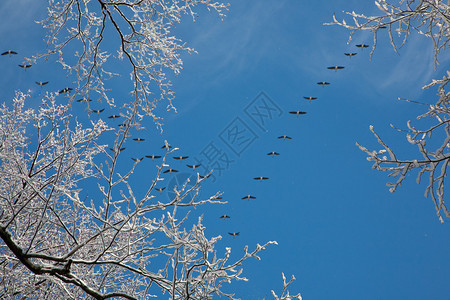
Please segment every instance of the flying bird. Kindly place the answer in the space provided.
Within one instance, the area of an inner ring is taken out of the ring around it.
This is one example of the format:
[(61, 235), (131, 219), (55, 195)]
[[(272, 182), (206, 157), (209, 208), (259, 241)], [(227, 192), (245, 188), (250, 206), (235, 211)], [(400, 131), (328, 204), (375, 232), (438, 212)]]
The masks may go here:
[(162, 173), (167, 173), (178, 172), (178, 170), (172, 169), (171, 168), (167, 170)]
[(161, 149), (165, 149), (163, 148), (167, 149), (171, 149), (173, 147), (171, 145), (167, 144), (168, 145), (164, 144), (161, 148)]
[(13, 55), (17, 55), (17, 52), (10, 50), (7, 51), (0, 54), (3, 56), (6, 55), (10, 56)]
[(160, 156), (158, 156), (153, 154), (151, 155), (146, 155), (146, 157), (152, 159), (152, 160), (157, 159), (162, 157)]
[(33, 65), (27, 64), (20, 64), (22, 65), (17, 65), (20, 67), (24, 69), (25, 71), (28, 67), (29, 68)]
[(225, 214), (226, 215), (223, 215), (219, 218), (224, 219), (228, 219), (231, 217), (229, 216)]
[(306, 97), (304, 96), (303, 98), (310, 101), (311, 103), (311, 100), (315, 100), (319, 98), (315, 97), (310, 97), (312, 96)]
[(288, 139), (292, 139), (292, 138), (286, 135), (281, 135), (283, 136), (279, 136), (278, 139), (283, 139), (284, 140)]
[(85, 102), (86, 103), (93, 101), (90, 99), (86, 98), (82, 98), (75, 101), (79, 103)]
[(202, 176), (203, 175), (199, 175), (200, 179), (206, 179), (210, 177), (209, 173), (208, 175)]
[(196, 164), (198, 165), (185, 165), (188, 167), (194, 170), (202, 165), (200, 164)]
[(105, 110), (103, 109), (97, 110), (91, 109), (91, 112), (94, 113), (99, 114)]
[(49, 83), (48, 81), (46, 82), (34, 82), (41, 87), (41, 88), (45, 85)]
[(63, 89), (58, 92), (60, 94), (64, 93), (68, 93), (74, 89), (67, 87)]
[(363, 43), (361, 44), (356, 45), (356, 47), (361, 48), (363, 51), (364, 48), (368, 48), (370, 46), (368, 45)]
[(273, 158), (275, 155), (279, 156), (277, 155), (281, 155), (280, 154), (274, 151), (273, 151), (269, 153), (267, 153), (267, 155), (271, 155)]
[(340, 69), (344, 69), (344, 67), (342, 66), (334, 65), (336, 66), (327, 67), (327, 69), (335, 70), (336, 71)]
[(353, 56), (357, 55), (357, 53), (343, 53), (350, 58)]
[(120, 117), (119, 115), (112, 115), (107, 117), (110, 119), (113, 119), (114, 120)]
[(166, 187), (161, 187), (163, 188), (155, 188), (156, 190), (157, 191), (161, 193), (165, 188)]
[(302, 111), (296, 110), (298, 111), (292, 111), (288, 113), (297, 115), (297, 117), (300, 115), (306, 114), (307, 113)]
[(258, 181), (267, 180), (270, 178), (261, 176), (259, 177), (252, 178), (255, 180), (260, 180)]
[(133, 138), (133, 141), (137, 141), (139, 144), (141, 141), (145, 141), (145, 139), (141, 138)]
[(325, 85), (330, 85), (330, 83), (325, 81), (321, 81), (323, 82), (317, 82), (318, 85), (322, 85), (322, 87), (325, 87)]
[(241, 233), (239, 232), (228, 232), (228, 234), (234, 237), (239, 235)]
[(252, 199), (256, 199), (256, 197), (249, 195), (246, 196), (241, 198), (243, 200), (248, 199), (246, 200)]
[(138, 162), (142, 161), (144, 158), (145, 157), (140, 157), (142, 158), (131, 158), (133, 161)]
[[(117, 150), (119, 151), (119, 152), (124, 150), (127, 148), (123, 147)], [(112, 151), (115, 152), (115, 149), (111, 148), (108, 148)]]
[(188, 158), (190, 156), (180, 156), (178, 157), (174, 157), (172, 158), (180, 161), (181, 161)]

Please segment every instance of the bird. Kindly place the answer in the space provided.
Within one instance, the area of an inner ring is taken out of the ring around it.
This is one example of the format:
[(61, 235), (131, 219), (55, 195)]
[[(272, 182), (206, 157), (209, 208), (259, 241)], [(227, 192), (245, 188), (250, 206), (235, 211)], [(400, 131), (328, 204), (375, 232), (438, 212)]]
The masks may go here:
[(25, 71), (28, 67), (29, 68), (33, 65), (27, 64), (20, 64), (22, 65), (17, 65), (20, 67), (24, 69)]
[(141, 141), (145, 141), (145, 139), (141, 138), (133, 138), (133, 141), (137, 141), (139, 144)]
[(228, 234), (234, 237), (239, 235), (241, 233), (239, 232), (228, 232)]
[[(119, 152), (124, 150), (127, 148), (123, 147), (117, 150), (119, 151)], [(114, 152), (116, 151), (112, 148), (108, 148), (112, 151)]]
[(210, 177), (210, 174), (206, 175), (203, 175), (205, 176), (199, 175), (200, 179), (206, 179)]
[(119, 115), (112, 115), (107, 117), (110, 119), (113, 119), (114, 120), (120, 117)]
[(271, 155), (273, 158), (275, 155), (279, 156), (277, 155), (281, 155), (280, 154), (274, 151), (273, 151), (269, 153), (267, 153), (267, 155)]
[(300, 115), (306, 114), (307, 113), (302, 111), (296, 110), (298, 111), (292, 111), (288, 113), (292, 114), (296, 114), (298, 118), (299, 114)]
[(327, 67), (327, 69), (329, 69), (337, 71), (339, 69), (344, 69), (344, 67), (342, 66), (334, 65), (336, 66)]
[(165, 188), (166, 187), (161, 187), (163, 188), (155, 188), (157, 191), (161, 193)]
[(91, 112), (94, 113), (99, 114), (105, 110), (103, 109), (97, 110), (91, 109)]
[(385, 29), (388, 27), (383, 25), (381, 26), (379, 26), (378, 29)]
[(117, 125), (120, 127), (125, 127), (128, 125), (124, 123), (122, 123)]
[(180, 156), (178, 157), (174, 157), (172, 158), (180, 161), (181, 161), (188, 158), (190, 156)]
[(146, 155), (145, 157), (149, 158), (153, 160), (156, 159), (161, 158), (161, 156), (158, 156), (153, 154), (151, 155)]
[(63, 89), (58, 92), (60, 94), (64, 93), (68, 93), (74, 89), (67, 87)]
[(41, 88), (45, 85), (49, 83), (48, 81), (46, 82), (34, 82), (41, 87)]
[(255, 180), (260, 180), (258, 181), (267, 180), (270, 178), (261, 176), (259, 177), (252, 178)]
[(161, 149), (165, 149), (163, 148), (167, 149), (171, 149), (172, 147), (172, 146), (168, 144), (164, 144), (161, 148)]
[(311, 103), (311, 100), (315, 100), (319, 98), (315, 97), (310, 97), (312, 96), (306, 97), (304, 96), (303, 98), (310, 101)]
[(357, 55), (357, 53), (343, 53), (350, 58), (353, 56)]
[(229, 216), (225, 214), (226, 215), (223, 215), (219, 218), (224, 219), (228, 219), (231, 217)]
[(14, 51), (10, 50), (7, 51), (0, 54), (4, 56), (5, 55), (11, 56), (12, 55), (17, 55), (18, 53)]
[(317, 82), (318, 85), (322, 85), (322, 87), (325, 87), (325, 85), (330, 85), (330, 83), (325, 81), (321, 81), (323, 82)]
[(82, 102), (86, 102), (87, 103), (93, 101), (90, 99), (86, 98), (83, 98), (76, 100), (76, 102), (81, 103)]
[(276, 138), (281, 139), (285, 140), (288, 139), (292, 139), (292, 138), (286, 135), (283, 135)]
[(246, 196), (241, 198), (243, 200), (248, 199), (246, 200), (252, 199), (256, 199), (256, 197), (249, 195)]
[(363, 43), (361, 44), (356, 45), (356, 47), (363, 49), (369, 47), (369, 45)]
[(202, 165), (200, 164), (196, 164), (198, 165), (185, 165), (188, 167), (193, 169), (194, 170)]
[(171, 168), (167, 170), (162, 173), (167, 173), (178, 172), (178, 170), (172, 169)]
[(131, 158), (133, 161), (138, 162), (142, 161), (144, 158), (145, 157), (140, 157), (142, 158)]

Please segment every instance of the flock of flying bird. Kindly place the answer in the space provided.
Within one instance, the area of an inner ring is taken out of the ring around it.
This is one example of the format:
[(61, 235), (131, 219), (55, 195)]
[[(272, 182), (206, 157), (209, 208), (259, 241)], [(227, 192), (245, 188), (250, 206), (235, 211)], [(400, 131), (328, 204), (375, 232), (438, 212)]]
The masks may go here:
[[(15, 55), (19, 54), (11, 49), (0, 54), (2, 56), (7, 56)], [(335, 65), (326, 68), (335, 71), (344, 69), (344, 66)], [(289, 113), (297, 116), (307, 114), (303, 111), (298, 110), (294, 111), (290, 111)], [(163, 156), (151, 154), (153, 155), (145, 155), (146, 158), (153, 160), (161, 158)], [(199, 168), (202, 164), (186, 164), (187, 167), (193, 170)], [(176, 156), (172, 158), (181, 162), (189, 158), (189, 156)], [(69, 93), (74, 89), (67, 87), (59, 91), (59, 94)], [(106, 109), (90, 109), (90, 113), (100, 114)], [(256, 199), (256, 197), (250, 194), (248, 194), (240, 199), (245, 200)], [(162, 172), (165, 174), (179, 172), (178, 170), (170, 168)], [(264, 181), (270, 179), (267, 177), (259, 176), (252, 179), (259, 181)], [(31, 67), (31, 64), (19, 64), (18, 66), (25, 70)], [(35, 83), (42, 88), (44, 86), (48, 84), (49, 82), (36, 81)], [(307, 96), (302, 97), (309, 101), (317, 100), (319, 97)], [(330, 85), (330, 83), (325, 81), (317, 82), (317, 84), (323, 87)], [(85, 102), (85, 103), (93, 101), (90, 99), (83, 98), (75, 101), (81, 103)], [(113, 114), (107, 117), (108, 119), (115, 120), (122, 116)], [(138, 137), (131, 139), (138, 143), (145, 141), (145, 139), (143, 138)], [(291, 140), (292, 138), (286, 135), (283, 135), (276, 138), (286, 140)], [(272, 152), (266, 154), (273, 157), (281, 154), (273, 150)], [(138, 163), (144, 159), (144, 157), (133, 158), (131, 158), (134, 162)], [(166, 143), (160, 148), (168, 150), (173, 147)], [(369, 46), (363, 43), (355, 46), (362, 49), (369, 47)], [(229, 235), (234, 237), (238, 236), (241, 232), (228, 232)], [(125, 146), (116, 150), (112, 148), (108, 148), (113, 152), (117, 151), (119, 152), (125, 150)], [(350, 58), (353, 56), (357, 55), (357, 53), (350, 52), (352, 53), (343, 53)], [(167, 188), (165, 187), (159, 187), (155, 190), (161, 193)], [(229, 215), (223, 214), (219, 219), (231, 219)], [(204, 178), (209, 175), (203, 176), (199, 175), (200, 178)], [(125, 126), (125, 124), (119, 124), (119, 126)], [(215, 199), (222, 199), (222, 197), (218, 197)]]
[[(346, 68), (343, 66), (336, 65), (327, 67), (327, 69), (336, 71)], [(306, 114), (308, 112), (297, 110), (295, 111), (289, 111), (289, 113), (297, 116)], [(307, 96), (303, 96), (303, 98), (309, 101), (317, 100), (319, 97)], [(317, 84), (323, 87), (330, 85), (330, 83), (325, 81), (317, 82)], [(261, 176), (252, 178), (259, 181), (267, 180), (270, 178)], [(348, 53), (344, 53), (344, 55), (350, 58), (358, 54), (359, 53), (353, 52)], [(278, 139), (288, 140), (292, 139), (291, 137), (286, 135), (278, 136)], [(280, 155), (277, 151), (273, 151), (266, 154), (273, 157)], [(361, 49), (367, 48), (370, 46), (363, 43), (355, 46)], [(249, 200), (252, 199), (256, 199), (256, 197), (249, 194), (248, 196), (242, 197), (243, 201), (245, 199)], [(228, 234), (234, 237), (239, 235), (241, 232), (229, 232)], [(224, 219), (228, 219), (231, 217), (227, 215), (224, 215), (219, 218)]]

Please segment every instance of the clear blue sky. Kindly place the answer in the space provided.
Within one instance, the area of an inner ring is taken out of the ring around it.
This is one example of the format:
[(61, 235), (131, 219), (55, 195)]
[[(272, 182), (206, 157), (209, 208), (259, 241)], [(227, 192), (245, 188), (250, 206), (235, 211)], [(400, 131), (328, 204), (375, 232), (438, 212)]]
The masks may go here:
[[(386, 185), (388, 175), (373, 170), (365, 155), (355, 145), (356, 140), (371, 149), (381, 149), (367, 127), (371, 124), (404, 159), (418, 155), (402, 134), (390, 129), (389, 124), (406, 127), (406, 122), (422, 112), (423, 107), (395, 100), (400, 97), (431, 103), (435, 101), (436, 90), (421, 91), (421, 87), (432, 79), (441, 77), (449, 63), (449, 55), (441, 55), (441, 64), (434, 72), (431, 43), (415, 34), (397, 56), (391, 48), (386, 34), (379, 34), (378, 48), (370, 62), (368, 49), (361, 51), (354, 46), (361, 42), (373, 45), (371, 33), (356, 34), (348, 45), (348, 31), (339, 27), (321, 25), (332, 20), (333, 13), (342, 18), (342, 10), (379, 14), (372, 1), (340, 0), (296, 1), (292, 0), (261, 0), (257, 1), (231, 1), (231, 9), (222, 23), (214, 13), (202, 12), (196, 24), (187, 20), (174, 31), (199, 52), (195, 55), (183, 55), (184, 67), (182, 74), (173, 79), (178, 113), (166, 112), (164, 104), (158, 110), (164, 118), (163, 136), (149, 123), (145, 132), (135, 133), (147, 140), (139, 145), (128, 142), (126, 157), (159, 154), (164, 140), (180, 148), (177, 155), (189, 155), (187, 163), (194, 164), (208, 146), (215, 145), (231, 161), (213, 182), (206, 183), (201, 191), (203, 197), (220, 190), (228, 204), (207, 207), (193, 212), (194, 217), (203, 213), (208, 234), (224, 236), (218, 247), (219, 254), (229, 245), (237, 258), (244, 246), (274, 240), (279, 242), (262, 254), (262, 262), (248, 261), (244, 273), (251, 281), (234, 285), (234, 290), (241, 299), (269, 299), (270, 289), (281, 290), (281, 272), (298, 278), (290, 288), (292, 293), (301, 292), (304, 299), (450, 299), (449, 284), (450, 223), (440, 224), (431, 200), (423, 197), (424, 185), (417, 185), (411, 175), (396, 193), (390, 194)], [(35, 1), (6, 0), (0, 3), (1, 51), (12, 49), (20, 53), (17, 57), (1, 57), (0, 102), (9, 101), (15, 89), (31, 90), (36, 97), (40, 91), (33, 81), (51, 81), (46, 90), (60, 90), (73, 79), (61, 79), (62, 70), (51, 62), (42, 62), (25, 72), (16, 66), (23, 57), (43, 49), (43, 31), (31, 20), (45, 13)], [(256, 106), (265, 112), (256, 96), (264, 91), (273, 114), (261, 127), (250, 117)], [(145, 161), (138, 168), (134, 184), (141, 185), (153, 165)], [(246, 136), (239, 140), (230, 141), (234, 129), (246, 129)], [(172, 167), (189, 174), (193, 173), (184, 164), (174, 160)], [(125, 84), (112, 92), (118, 99), (128, 94)], [(296, 110), (308, 112), (298, 118), (287, 112)], [(335, 72), (326, 67), (340, 64), (346, 68)], [(266, 175), (270, 180), (259, 182), (251, 178)], [(323, 88), (317, 85), (318, 81), (329, 81), (331, 85)], [(354, 58), (344, 57), (344, 52), (359, 52)], [(255, 200), (241, 200), (247, 193), (256, 196)], [(275, 138), (285, 134), (294, 139), (282, 141)], [(310, 103), (302, 96), (315, 96), (319, 99)], [(75, 107), (73, 112), (82, 118), (83, 109)], [(273, 150), (281, 155), (273, 158), (265, 154)], [(218, 218), (225, 213), (232, 218), (225, 221)], [(233, 238), (227, 232), (240, 232), (240, 236)], [(122, 81), (129, 77), (123, 74)]]

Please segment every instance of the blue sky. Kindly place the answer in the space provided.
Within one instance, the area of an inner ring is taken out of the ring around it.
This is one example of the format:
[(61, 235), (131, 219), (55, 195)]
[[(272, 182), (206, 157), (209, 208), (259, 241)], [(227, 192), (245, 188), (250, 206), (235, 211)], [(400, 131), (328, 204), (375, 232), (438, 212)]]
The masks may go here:
[[(348, 45), (348, 32), (341, 27), (321, 25), (332, 20), (333, 12), (342, 20), (342, 10), (362, 12), (368, 15), (379, 13), (372, 1), (325, 1), (261, 0), (244, 2), (232, 1), (226, 18), (222, 21), (213, 13), (202, 11), (197, 22), (186, 21), (175, 30), (177, 36), (187, 41), (199, 54), (184, 54), (184, 71), (173, 79), (178, 113), (166, 112), (164, 104), (158, 110), (164, 118), (163, 135), (149, 123), (146, 130), (135, 134), (148, 140), (138, 145), (128, 143), (127, 156), (159, 154), (164, 140), (180, 148), (177, 155), (190, 155), (188, 163), (194, 163), (208, 145), (215, 144), (232, 162), (213, 181), (205, 183), (202, 189), (203, 197), (221, 190), (228, 204), (207, 207), (193, 212), (194, 217), (203, 213), (208, 234), (224, 236), (218, 247), (221, 254), (226, 246), (231, 246), (233, 255), (240, 256), (243, 246), (275, 240), (280, 244), (262, 253), (262, 262), (248, 261), (244, 273), (251, 281), (233, 285), (233, 289), (241, 299), (268, 299), (272, 288), (278, 292), (281, 286), (281, 272), (297, 277), (290, 290), (301, 294), (306, 299), (449, 299), (449, 223), (439, 224), (432, 201), (423, 197), (424, 185), (417, 185), (411, 175), (396, 193), (391, 194), (386, 186), (387, 174), (374, 171), (362, 152), (355, 145), (356, 141), (371, 149), (380, 149), (368, 128), (371, 124), (402, 158), (410, 158), (417, 154), (403, 135), (392, 130), (389, 124), (406, 127), (406, 121), (422, 113), (423, 107), (395, 100), (400, 97), (431, 103), (435, 101), (436, 89), (424, 91), (420, 88), (434, 78), (442, 77), (448, 65), (448, 54), (441, 55), (441, 64), (434, 71), (431, 42), (414, 34), (405, 47), (394, 53), (385, 34), (379, 34), (378, 47), (371, 61), (368, 49), (361, 51), (353, 45), (362, 42), (372, 45), (372, 34), (359, 32)], [(21, 58), (43, 49), (43, 31), (31, 20), (44, 14), (35, 1), (7, 1), (0, 3), (1, 49), (17, 49)], [(64, 79), (58, 65), (42, 62), (25, 72), (17, 67), (20, 57), (1, 57), (2, 75), (0, 82), (0, 102), (9, 101), (15, 89), (40, 91), (33, 81), (51, 81), (46, 90), (60, 90), (73, 79)], [(261, 128), (244, 111), (262, 91), (280, 111)], [(221, 138), (237, 121), (251, 129), (254, 139), (238, 156)], [(148, 161), (137, 167), (135, 182), (138, 186), (154, 166)], [(125, 85), (112, 92), (118, 98), (128, 94)], [(190, 170), (174, 160), (172, 166), (190, 175)], [(298, 109), (308, 113), (298, 118), (287, 113)], [(333, 65), (342, 65), (346, 68), (337, 72), (326, 69)], [(324, 89), (315, 83), (324, 80), (332, 83)], [(258, 182), (251, 178), (266, 175), (270, 180)], [(283, 141), (275, 138), (285, 133), (293, 140)], [(318, 100), (309, 103), (303, 96), (318, 96)], [(256, 195), (256, 200), (240, 200), (247, 194)], [(273, 150), (281, 155), (273, 158), (265, 154)], [(74, 112), (82, 118), (83, 109), (75, 107)], [(350, 59), (343, 52), (359, 52)], [(218, 218), (224, 213), (232, 218), (224, 221)], [(233, 238), (227, 232), (240, 232), (240, 236)]]

